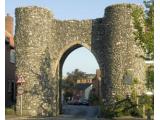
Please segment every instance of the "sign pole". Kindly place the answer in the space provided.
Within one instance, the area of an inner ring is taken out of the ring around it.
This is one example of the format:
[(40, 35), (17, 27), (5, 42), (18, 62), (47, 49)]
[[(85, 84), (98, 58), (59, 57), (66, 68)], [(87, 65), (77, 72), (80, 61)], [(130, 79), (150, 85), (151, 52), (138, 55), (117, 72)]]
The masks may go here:
[(21, 95), (21, 117), (22, 115), (22, 93)]
[(18, 91), (17, 91), (20, 96), (20, 113), (22, 117), (23, 113), (23, 100), (22, 102), (23, 98), (22, 99), (24, 90), (22, 86), (23, 83), (25, 83), (25, 81), (22, 76), (19, 76), (17, 82), (17, 84), (21, 85), (18, 87)]
[[(22, 115), (22, 93), (21, 95), (21, 117)], [(21, 88), (22, 86), (22, 81), (21, 83)]]

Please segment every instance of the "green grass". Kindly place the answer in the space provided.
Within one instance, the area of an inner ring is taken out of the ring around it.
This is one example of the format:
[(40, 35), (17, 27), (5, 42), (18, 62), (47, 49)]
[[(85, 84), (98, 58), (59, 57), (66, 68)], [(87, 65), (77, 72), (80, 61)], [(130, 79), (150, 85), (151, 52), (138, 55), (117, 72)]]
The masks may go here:
[(15, 113), (14, 107), (8, 107), (6, 108), (5, 109), (5, 114), (8, 115), (14, 115)]

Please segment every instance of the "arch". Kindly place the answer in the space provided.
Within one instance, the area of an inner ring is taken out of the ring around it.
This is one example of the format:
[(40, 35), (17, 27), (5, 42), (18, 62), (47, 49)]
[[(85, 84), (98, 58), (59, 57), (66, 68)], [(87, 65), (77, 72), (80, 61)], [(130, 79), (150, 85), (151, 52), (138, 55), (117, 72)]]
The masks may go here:
[(60, 53), (61, 53), (58, 60), (56, 61), (58, 62), (56, 67), (57, 69), (58, 74), (56, 75), (59, 75), (55, 78), (58, 78), (59, 88), (59, 113), (62, 113), (61, 109), (62, 111), (61, 98), (61, 88), (62, 74), (63, 65), (66, 59), (70, 53), (77, 49), (81, 47), (83, 47), (89, 50), (92, 54), (96, 60), (98, 64), (98, 65), (100, 69), (100, 66), (95, 56), (91, 51), (91, 47), (88, 45), (84, 43), (83, 44), (79, 41), (71, 43), (65, 47), (64, 48)]
[(89, 44), (83, 43), (80, 41), (76, 41), (71, 43), (70, 43), (63, 48), (59, 53), (60, 53), (55, 63), (56, 68), (55, 66), (54, 69), (55, 72), (59, 66), (59, 64), (63, 57), (64, 61), (65, 59), (71, 52), (80, 47), (84, 47), (90, 51), (91, 51), (91, 46), (87, 45)]

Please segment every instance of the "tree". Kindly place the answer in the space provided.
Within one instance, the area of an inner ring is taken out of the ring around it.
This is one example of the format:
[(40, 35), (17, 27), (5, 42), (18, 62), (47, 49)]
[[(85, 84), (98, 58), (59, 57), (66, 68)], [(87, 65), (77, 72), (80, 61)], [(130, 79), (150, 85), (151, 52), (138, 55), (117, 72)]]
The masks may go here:
[[(145, 14), (142, 13), (145, 13), (141, 10), (143, 9), (138, 9), (137, 7), (136, 11), (135, 9), (132, 15), (134, 19), (134, 26), (136, 30), (137, 28), (137, 31), (135, 33), (135, 40), (138, 41), (139, 45), (143, 48), (144, 52), (150, 56), (151, 58), (149, 59), (153, 59), (154, 55), (153, 52), (154, 54), (154, 0), (145, 0), (144, 2), (145, 8), (146, 6)], [(145, 17), (144, 18), (144, 26), (142, 26), (142, 23), (141, 16)]]
[(72, 97), (73, 95), (73, 91), (75, 88), (76, 83), (77, 85), (77, 80), (84, 79), (88, 78), (87, 77), (87, 74), (86, 73), (79, 70), (80, 69), (75, 69), (73, 72), (69, 73), (67, 73), (67, 78), (66, 79), (62, 81), (62, 86), (65, 92), (64, 96), (65, 94), (65, 99), (68, 97)]
[(146, 45), (146, 49), (148, 49), (148, 53), (151, 54), (153, 54), (154, 50), (154, 1), (152, 0), (147, 0), (149, 1), (144, 1), (144, 3), (146, 7), (146, 17), (145, 21), (146, 27), (146, 34), (145, 32), (146, 38), (146, 42), (145, 40)]
[(87, 74), (86, 73), (79, 70), (80, 69), (76, 69), (72, 72), (71, 73), (67, 73), (67, 75), (66, 82), (70, 84), (71, 86), (69, 87), (74, 87), (74, 86), (77, 82), (77, 80), (83, 79), (87, 78)]
[(154, 88), (154, 66), (150, 66), (149, 68), (148, 66), (147, 75), (147, 80), (146, 85), (149, 90), (153, 90)]

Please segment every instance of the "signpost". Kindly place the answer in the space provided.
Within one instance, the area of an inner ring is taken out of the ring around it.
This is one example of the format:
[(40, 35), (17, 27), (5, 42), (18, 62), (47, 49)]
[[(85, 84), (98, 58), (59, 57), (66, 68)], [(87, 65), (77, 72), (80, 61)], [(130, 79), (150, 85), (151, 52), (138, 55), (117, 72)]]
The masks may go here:
[(22, 86), (19, 86), (17, 91), (18, 93), (18, 95), (22, 95), (24, 91)]
[(17, 92), (19, 96), (20, 94), (20, 99), (21, 97), (20, 102), (21, 115), (22, 117), (22, 97), (24, 96), (22, 96), (24, 92), (24, 90), (22, 86), (22, 83), (25, 83), (25, 81), (23, 77), (21, 76), (23, 75), (20, 75), (17, 80), (17, 84), (20, 84), (20, 87), (19, 85)]

